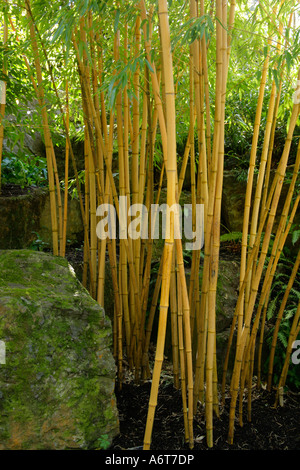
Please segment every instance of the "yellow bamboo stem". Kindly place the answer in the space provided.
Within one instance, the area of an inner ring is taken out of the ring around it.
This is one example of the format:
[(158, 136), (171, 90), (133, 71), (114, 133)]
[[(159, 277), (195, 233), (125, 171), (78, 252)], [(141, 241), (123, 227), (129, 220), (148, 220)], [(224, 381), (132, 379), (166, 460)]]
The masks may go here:
[[(269, 63), (269, 51), (264, 62), (261, 79), (255, 119), (253, 130), (253, 135), (251, 147), (248, 176), (244, 208), (241, 250), (240, 282), (240, 287), (245, 276), (248, 239), (248, 229), (251, 204), (251, 197), (252, 193), (254, 172), (256, 159), (257, 147), (261, 117), (265, 87), (266, 83)], [(239, 343), (241, 335), (243, 324), (244, 308), (243, 303), (241, 303), (238, 318), (237, 344)], [(249, 294), (247, 290), (245, 301), (245, 306), (248, 300), (247, 298)]]
[(277, 208), (279, 198), (281, 191), (289, 153), (292, 138), (294, 130), (299, 113), (299, 104), (294, 104), (291, 117), (288, 133), (282, 156), (274, 179), (275, 191), (269, 215), (259, 261), (254, 276), (249, 299), (249, 303), (245, 315), (245, 320), (241, 335), (241, 341), (237, 346), (236, 356), (234, 369), (231, 384), (232, 395), (230, 409), (230, 418), (228, 438), (229, 443), (233, 443), (234, 427), (234, 420), (236, 403), (243, 355), (249, 333), (251, 319), (257, 294), (259, 284), (269, 244), (272, 229)]
[[(158, 5), (162, 47), (162, 51), (164, 59), (166, 95), (166, 108), (168, 117), (167, 122), (167, 181), (167, 203), (170, 208), (176, 203), (176, 195), (175, 191), (176, 181), (176, 135), (175, 112), (175, 103), (172, 60), (169, 25), (168, 18), (168, 8), (166, 0), (159, 0)], [(157, 401), (159, 382), (163, 358), (167, 316), (169, 304), (170, 282), (170, 277), (172, 262), (172, 256), (174, 244), (174, 212), (171, 216), (167, 223), (168, 224), (167, 237), (165, 242), (162, 278), (158, 335), (153, 375), (146, 426), (144, 440), (144, 450), (150, 449), (152, 430), (154, 417)]]
[(177, 290), (178, 312), (178, 340), (180, 363), (180, 379), (182, 396), (183, 408), (183, 412), (185, 435), (185, 442), (189, 442), (188, 410), (186, 397), (187, 395), (186, 376), (186, 360), (184, 344), (183, 323), (183, 315), (182, 294), (182, 290), (180, 280), (180, 276), (177, 270)]
[(280, 325), (288, 298), (294, 282), (299, 269), (300, 261), (300, 252), (299, 250), (292, 272), (288, 284), (283, 297), (277, 317), (273, 334), (271, 348), (269, 361), (268, 376), (267, 386), (269, 391), (271, 390), (272, 382), (273, 371), (275, 352), (278, 335)]
[(176, 287), (176, 282), (175, 259), (175, 249), (173, 255), (171, 275), (170, 292), (170, 306), (171, 328), (172, 358), (174, 387), (179, 390), (179, 357), (178, 334), (178, 322), (177, 317), (178, 313), (177, 309), (178, 307)]
[[(63, 230), (62, 243), (60, 247), (60, 252), (61, 256), (65, 257), (66, 247), (67, 231), (68, 209), (68, 187), (69, 165), (69, 146), (68, 141), (66, 138), (65, 157), (65, 183), (64, 202), (63, 225)], [(69, 94), (68, 81), (66, 81), (65, 89), (66, 91), (66, 114), (65, 119), (67, 128), (67, 132), (69, 132)]]
[(292, 326), (290, 332), (288, 343), (286, 351), (285, 360), (280, 377), (276, 395), (275, 404), (276, 408), (278, 404), (279, 393), (283, 388), (285, 384), (288, 371), (290, 362), (290, 358), (292, 350), (293, 343), (296, 339), (299, 333), (300, 329), (300, 320), (299, 322), (300, 314), (300, 301), (299, 299), (297, 310), (293, 320)]
[[(0, 195), (1, 193), (1, 169), (2, 157), (3, 147), (4, 133), (4, 129), (3, 120), (5, 116), (6, 98), (6, 81), (2, 81), (0, 87)], [(5, 48), (6, 43), (8, 38), (8, 24), (5, 18), (4, 17), (3, 24), (3, 47)], [(6, 75), (7, 72), (6, 67), (6, 62), (4, 59), (2, 69), (3, 75)], [(7, 0), (5, 0), (5, 3), (7, 3)]]
[[(29, 0), (25, 0), (25, 5), (27, 12), (27, 16), (29, 21), (29, 25), (31, 41), (34, 57), (38, 86), (38, 96), (39, 104), (41, 108), (41, 112), (43, 124), (43, 128), (47, 160), (47, 165), (49, 185), (49, 189), (51, 213), (52, 232), (53, 250), (54, 255), (59, 255), (59, 242), (57, 218), (57, 213), (56, 198), (54, 178), (53, 159), (53, 148), (49, 126), (43, 87), (43, 81), (37, 41), (36, 39), (35, 30)], [(59, 186), (56, 191), (60, 192)]]

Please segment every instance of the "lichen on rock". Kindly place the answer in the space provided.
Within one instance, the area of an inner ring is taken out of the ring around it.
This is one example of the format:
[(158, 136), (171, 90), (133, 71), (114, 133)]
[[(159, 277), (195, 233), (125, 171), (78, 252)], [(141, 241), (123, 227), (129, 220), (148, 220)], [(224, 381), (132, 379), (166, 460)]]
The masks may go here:
[(65, 259), (45, 253), (28, 250), (0, 251), (0, 340), (4, 341), (6, 346), (6, 363), (0, 366), (0, 449), (86, 449), (98, 447), (98, 441), (105, 434), (110, 442), (119, 431), (118, 415), (114, 394), (115, 365), (111, 350), (112, 334), (110, 320), (106, 317), (103, 309), (90, 296), (77, 279), (71, 267)]

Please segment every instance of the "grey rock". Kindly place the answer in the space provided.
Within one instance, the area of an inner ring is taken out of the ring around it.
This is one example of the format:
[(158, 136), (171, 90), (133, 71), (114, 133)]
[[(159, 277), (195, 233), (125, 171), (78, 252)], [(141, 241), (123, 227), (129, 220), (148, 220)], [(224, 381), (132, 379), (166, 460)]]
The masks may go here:
[(83, 449), (98, 448), (103, 436), (109, 443), (119, 431), (119, 421), (114, 392), (116, 368), (112, 353), (112, 333), (110, 320), (106, 317), (103, 309), (90, 296), (77, 279), (68, 263), (65, 259), (45, 253), (28, 250), (1, 250), (0, 255), (0, 339), (5, 340), (6, 348), (6, 363), (0, 366), (0, 449)]

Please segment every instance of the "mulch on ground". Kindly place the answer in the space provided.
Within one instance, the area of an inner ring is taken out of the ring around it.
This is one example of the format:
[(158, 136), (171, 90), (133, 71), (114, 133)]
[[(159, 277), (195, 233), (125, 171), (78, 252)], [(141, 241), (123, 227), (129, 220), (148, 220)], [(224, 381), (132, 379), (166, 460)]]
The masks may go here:
[[(300, 450), (300, 393), (287, 391), (284, 396), (284, 406), (274, 407), (275, 391), (269, 392), (264, 389), (257, 390), (253, 386), (251, 423), (247, 421), (247, 406), (246, 399), (243, 407), (244, 413), (244, 424), (242, 428), (236, 420), (234, 442), (231, 446), (227, 441), (229, 421), (230, 395), (226, 397), (224, 406), (220, 404), (220, 418), (214, 418), (214, 445), (213, 449), (208, 449), (206, 442), (205, 419), (205, 410), (201, 405), (194, 419), (194, 450)], [(151, 385), (150, 381), (140, 385), (136, 385), (133, 380), (122, 384), (121, 390), (116, 389), (117, 406), (119, 410), (120, 428), (120, 434), (114, 439), (111, 449), (120, 450), (142, 450)], [(189, 445), (184, 442), (184, 425), (183, 420), (181, 391), (174, 388), (170, 376), (161, 379), (152, 436), (151, 450), (189, 450)]]

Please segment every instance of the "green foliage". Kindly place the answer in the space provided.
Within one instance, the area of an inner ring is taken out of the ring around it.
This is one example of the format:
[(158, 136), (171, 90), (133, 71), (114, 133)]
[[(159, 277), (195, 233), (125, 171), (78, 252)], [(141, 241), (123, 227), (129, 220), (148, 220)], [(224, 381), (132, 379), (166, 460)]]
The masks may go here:
[(36, 251), (44, 251), (45, 249), (49, 249), (49, 244), (43, 240), (41, 236), (36, 232), (31, 232), (34, 233), (36, 236), (36, 238), (32, 243), (30, 247), (31, 250)]
[(300, 237), (300, 229), (296, 230), (295, 229), (292, 233), (292, 243), (295, 244), (296, 244)]
[[(290, 292), (288, 300), (280, 325), (274, 359), (274, 384), (278, 383), (286, 355), (286, 349), (288, 342), (291, 327), (297, 308), (300, 297), (300, 279), (296, 276), (293, 286)], [(279, 263), (278, 268), (275, 274), (271, 289), (267, 313), (266, 345), (270, 348), (272, 340), (277, 314), (280, 308), (281, 303), (288, 284), (293, 266), (293, 262), (284, 257), (283, 260)], [(295, 371), (296, 367), (290, 364), (286, 385), (291, 387), (300, 388), (300, 381), (299, 372)], [(268, 360), (265, 365), (265, 372), (267, 372), (268, 364)]]
[(228, 233), (222, 234), (220, 237), (220, 242), (236, 241), (240, 241), (242, 238), (242, 233), (240, 232), (230, 232)]
[(26, 154), (21, 157), (5, 152), (2, 162), (2, 183), (7, 184), (14, 184), (19, 185), (23, 188), (27, 186), (42, 186), (47, 185), (47, 167), (46, 160), (41, 157), (36, 157)]
[[(68, 182), (68, 191), (72, 198), (78, 198), (78, 192), (75, 178), (70, 178)], [(78, 172), (78, 179), (80, 184), (83, 185), (84, 185), (85, 181), (85, 170), (82, 170)], [(63, 188), (64, 186), (64, 181), (61, 181), (61, 184)]]
[(192, 18), (188, 20), (184, 23), (180, 24), (180, 32), (173, 38), (172, 47), (173, 50), (176, 47), (178, 43), (182, 45), (187, 44), (192, 44), (195, 40), (200, 39), (204, 36), (207, 42), (211, 39), (211, 34), (214, 30), (214, 26), (211, 17), (207, 14), (206, 14), (198, 18)]
[(104, 450), (108, 449), (111, 443), (107, 434), (103, 434), (99, 439), (98, 437), (97, 444), (97, 449), (100, 450)]
[[(275, 26), (274, 2), (265, 0), (251, 4), (244, 0), (237, 3), (234, 29), (229, 31), (231, 38), (231, 60), (228, 72), (228, 86), (226, 100), (225, 169), (238, 169), (240, 178), (245, 178), (249, 160), (261, 70), (267, 51), (265, 47), (267, 34), (273, 37), (273, 42), (270, 48), (270, 69), (263, 108), (262, 130), (265, 122), (272, 79), (278, 84), (280, 77), (277, 69), (285, 62), (286, 74), (283, 78), (283, 88), (274, 147), (277, 159), (281, 154), (293, 99), (295, 80), (295, 67), (300, 48), (300, 31), (293, 27), (288, 27), (289, 14), (295, 8), (295, 2), (288, 0), (278, 7), (277, 13), (284, 24), (284, 37), (280, 36)], [(134, 98), (132, 82), (135, 70), (147, 67), (151, 74), (152, 68), (146, 57), (143, 46), (138, 56), (132, 54), (134, 46), (132, 35), (138, 13), (137, 0), (132, 0), (119, 7), (111, 0), (76, 0), (71, 4), (66, 0), (50, 3), (43, 0), (32, 0), (31, 5), (36, 25), (50, 61), (50, 67), (64, 103), (66, 79), (70, 86), (69, 104), (70, 108), (70, 136), (83, 138), (83, 114), (81, 102), (81, 93), (75, 53), (72, 42), (72, 34), (81, 16), (86, 16), (90, 9), (93, 14), (93, 20), (99, 32), (99, 45), (103, 51), (102, 89), (98, 91), (104, 93), (108, 112), (113, 110), (117, 92), (129, 84), (128, 93), (130, 103)], [(208, 65), (212, 134), (213, 130), (215, 67), (215, 25), (218, 20), (211, 5), (207, 3), (204, 15), (196, 19), (189, 18), (188, 1), (168, 2), (171, 28), (171, 43), (174, 60), (174, 75), (177, 97), (177, 123), (179, 155), (182, 156), (189, 127), (190, 114), (189, 103), (189, 47), (194, 40), (204, 37), (209, 44)], [(36, 95), (29, 74), (35, 75), (35, 71), (28, 72), (24, 60), (24, 53), (33, 68), (33, 59), (29, 36), (26, 32), (28, 24), (23, 5), (19, 0), (13, 4), (2, 2), (1, 11), (8, 11), (14, 22), (18, 36), (10, 30), (8, 42), (5, 47), (0, 43), (0, 63), (6, 62), (8, 73), (4, 78), (7, 82), (7, 113), (14, 115), (14, 121), (5, 127), (5, 137), (10, 140), (21, 139), (24, 132), (42, 131), (40, 111), (37, 106), (29, 110), (28, 103), (33, 103)], [(54, 144), (62, 145), (65, 139), (61, 116), (51, 83), (49, 66), (40, 47), (45, 94)], [(152, 28), (151, 45), (151, 58), (159, 67), (160, 59), (157, 2), (146, 1), (147, 10), (153, 7), (152, 25), (146, 20), (147, 40)], [(113, 56), (114, 34), (118, 28), (121, 37), (120, 58), (116, 61)], [(158, 139), (155, 144), (154, 165), (160, 167), (162, 159), (158, 125)], [(125, 24), (128, 28), (128, 51), (124, 50), (123, 43)], [(88, 60), (92, 60), (84, 44), (78, 39), (79, 54), (88, 53)], [(281, 43), (286, 40), (286, 46), (279, 55), (276, 49), (276, 38)], [(262, 148), (263, 132), (259, 135), (258, 155)], [(294, 158), (296, 143), (292, 141), (291, 164)], [(146, 86), (141, 78), (140, 88), (141, 94)], [(141, 23), (142, 46), (145, 38)], [(195, 148), (197, 157), (198, 146), (196, 137)]]

